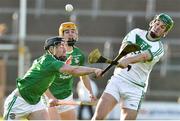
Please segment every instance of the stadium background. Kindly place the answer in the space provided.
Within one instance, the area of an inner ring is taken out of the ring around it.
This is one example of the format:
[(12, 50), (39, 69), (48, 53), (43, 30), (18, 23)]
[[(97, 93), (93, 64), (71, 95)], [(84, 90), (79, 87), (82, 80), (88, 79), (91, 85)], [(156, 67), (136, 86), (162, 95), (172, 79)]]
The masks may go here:
[[(145, 102), (159, 102), (157, 103), (165, 102), (165, 105), (170, 102), (177, 104), (175, 109), (177, 109), (174, 113), (179, 115), (180, 111), (178, 102), (180, 95), (180, 73), (179, 75), (180, 69), (180, 33), (180, 0), (27, 0), (27, 18), (26, 31), (24, 41), (25, 49), (24, 58), (24, 70), (26, 70), (31, 64), (33, 60), (43, 54), (43, 43), (47, 37), (58, 35), (58, 30), (60, 23), (71, 20), (75, 22), (78, 26), (80, 35), (77, 45), (84, 51), (86, 55), (95, 48), (99, 48), (105, 57), (113, 58), (117, 55), (122, 39), (130, 29), (136, 28), (148, 29), (148, 24), (154, 15), (163, 12), (168, 14), (173, 17), (175, 24), (174, 28), (167, 37), (163, 40), (166, 49), (166, 53), (164, 57), (155, 67), (150, 76), (148, 92), (145, 98)], [(20, 0), (0, 0), (0, 23), (5, 23), (7, 26), (7, 31), (0, 39), (0, 74), (1, 80), (5, 80), (7, 84), (6, 87), (6, 96), (15, 88), (19, 65), (18, 66), (20, 50), (19, 49), (19, 35), (20, 25), (19, 21), (20, 17), (19, 10), (20, 4)], [(100, 91), (99, 96), (103, 91), (108, 80), (112, 74), (113, 70), (112, 68), (103, 78), (96, 81)], [(64, 10), (64, 7), (67, 3), (71, 3), (74, 7), (74, 12), (69, 13)], [(89, 65), (87, 62), (87, 65), (96, 67), (105, 68), (106, 64), (99, 64)], [(75, 98), (77, 98), (76, 91), (75, 89)], [(74, 82), (76, 86), (78, 80)]]

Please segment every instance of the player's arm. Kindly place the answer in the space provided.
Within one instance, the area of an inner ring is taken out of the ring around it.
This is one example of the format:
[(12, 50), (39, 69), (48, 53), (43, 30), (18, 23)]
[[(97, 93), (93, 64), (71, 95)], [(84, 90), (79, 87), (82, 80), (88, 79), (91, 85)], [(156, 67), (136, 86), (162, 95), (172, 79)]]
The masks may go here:
[[(80, 81), (82, 81), (89, 94), (89, 96), (91, 100), (92, 101), (96, 101), (96, 96), (94, 96), (91, 85), (89, 76), (87, 75), (83, 76), (80, 76)], [(80, 64), (82, 67), (85, 63), (85, 55), (81, 50), (81, 55), (82, 55), (80, 59)]]
[(82, 76), (94, 73), (97, 75), (95, 76), (100, 76), (100, 75), (102, 71), (101, 69), (88, 67), (82, 66), (73, 66), (66, 64), (65, 64), (58, 70), (61, 72), (73, 75), (74, 76)]
[(140, 62), (144, 62), (152, 60), (152, 55), (150, 51), (149, 50), (145, 50), (147, 51), (144, 51), (140, 53), (130, 57), (124, 58), (120, 60), (118, 65), (116, 66), (118, 67), (125, 68), (130, 64), (132, 64)]
[[(57, 105), (58, 99), (52, 95), (52, 94), (49, 90), (48, 88), (45, 93), (45, 94), (48, 98), (48, 102), (47, 102), (49, 107), (52, 107)], [(56, 113), (52, 115), (58, 115)]]
[(48, 98), (51, 99), (56, 99), (49, 90), (48, 88), (45, 93)]
[(80, 76), (80, 81), (83, 81), (83, 83), (85, 87), (88, 91), (89, 95), (91, 99), (91, 101), (96, 101), (96, 96), (94, 96), (91, 85), (89, 76), (87, 75), (83, 76)]

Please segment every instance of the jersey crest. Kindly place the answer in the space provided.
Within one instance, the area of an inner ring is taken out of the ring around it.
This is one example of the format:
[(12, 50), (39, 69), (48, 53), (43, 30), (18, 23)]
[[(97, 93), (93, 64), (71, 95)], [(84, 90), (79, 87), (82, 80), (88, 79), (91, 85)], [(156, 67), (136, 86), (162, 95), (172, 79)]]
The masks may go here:
[(138, 35), (136, 35), (136, 44), (138, 44), (141, 48), (141, 50), (146, 50), (152, 47), (146, 42)]

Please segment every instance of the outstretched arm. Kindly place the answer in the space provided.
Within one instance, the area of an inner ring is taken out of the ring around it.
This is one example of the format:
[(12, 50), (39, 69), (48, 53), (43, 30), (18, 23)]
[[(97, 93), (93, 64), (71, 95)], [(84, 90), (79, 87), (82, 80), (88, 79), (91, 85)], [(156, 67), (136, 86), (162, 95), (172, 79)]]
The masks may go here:
[(88, 67), (82, 66), (73, 66), (66, 64), (65, 64), (58, 70), (61, 72), (73, 75), (74, 76), (82, 76), (94, 73), (97, 75), (95, 76), (100, 76), (100, 75), (102, 71), (101, 69)]

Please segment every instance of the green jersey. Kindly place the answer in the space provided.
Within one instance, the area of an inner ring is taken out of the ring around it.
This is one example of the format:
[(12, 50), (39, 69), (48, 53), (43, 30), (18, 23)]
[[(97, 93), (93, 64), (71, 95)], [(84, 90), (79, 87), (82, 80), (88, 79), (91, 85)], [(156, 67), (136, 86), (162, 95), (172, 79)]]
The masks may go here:
[(32, 66), (31, 67), (24, 76), (24, 77), (20, 79), (19, 77), (17, 80), (17, 86), (19, 91), (21, 95), (24, 99), (26, 101), (30, 104), (37, 104), (39, 101), (43, 93), (47, 90), (54, 80), (56, 76), (56, 74), (59, 74), (59, 70), (64, 64), (64, 62), (57, 60), (53, 55), (46, 53), (46, 54), (42, 56), (34, 61)]
[[(71, 75), (61, 73), (57, 75), (55, 80), (52, 84), (49, 89), (50, 91), (53, 95), (54, 96), (58, 99), (62, 99), (66, 98), (72, 94), (73, 86), (73, 76)], [(68, 59), (69, 56), (72, 56), (71, 65), (76, 65), (80, 66), (84, 65), (85, 57), (84, 53), (79, 49), (79, 48), (75, 47), (74, 46), (73, 51), (69, 52), (68, 51), (66, 55)]]

